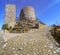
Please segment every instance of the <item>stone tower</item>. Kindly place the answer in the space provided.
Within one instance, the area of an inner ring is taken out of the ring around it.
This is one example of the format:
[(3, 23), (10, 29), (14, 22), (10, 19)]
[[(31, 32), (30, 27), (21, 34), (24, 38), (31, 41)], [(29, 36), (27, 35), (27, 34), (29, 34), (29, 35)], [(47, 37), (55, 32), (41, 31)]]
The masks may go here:
[(21, 11), (20, 16), (20, 20), (28, 19), (31, 20), (36, 20), (36, 16), (35, 13), (34, 8), (30, 7), (32, 6), (26, 6), (28, 7), (24, 7)]
[(16, 6), (13, 4), (7, 4), (6, 7), (5, 13), (6, 11), (5, 18), (5, 24), (6, 24), (10, 25), (8, 26), (11, 27), (9, 26), (14, 27), (15, 23), (16, 15)]
[(39, 24), (36, 18), (35, 12), (33, 7), (29, 6), (24, 7), (21, 11), (20, 16), (20, 25), (21, 23), (25, 30), (27, 27), (28, 30), (32, 28), (39, 28)]

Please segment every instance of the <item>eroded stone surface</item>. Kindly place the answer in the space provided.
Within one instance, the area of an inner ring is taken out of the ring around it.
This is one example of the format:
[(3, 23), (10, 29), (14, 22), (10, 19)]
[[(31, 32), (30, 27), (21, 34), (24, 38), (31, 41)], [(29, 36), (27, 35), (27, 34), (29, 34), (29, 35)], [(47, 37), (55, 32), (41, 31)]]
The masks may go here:
[[(52, 41), (52, 39), (48, 37), (46, 31), (47, 33), (46, 29), (41, 29), (36, 32), (35, 30), (33, 33), (27, 33), (21, 34), (19, 37), (19, 35), (13, 38), (12, 38), (9, 40), (2, 46), (4, 46), (0, 51), (2, 55), (3, 52), (3, 55), (5, 54), (8, 55), (60, 55), (60, 48), (59, 48), (56, 46), (54, 41)], [(54, 39), (53, 38), (53, 40), (54, 40)]]

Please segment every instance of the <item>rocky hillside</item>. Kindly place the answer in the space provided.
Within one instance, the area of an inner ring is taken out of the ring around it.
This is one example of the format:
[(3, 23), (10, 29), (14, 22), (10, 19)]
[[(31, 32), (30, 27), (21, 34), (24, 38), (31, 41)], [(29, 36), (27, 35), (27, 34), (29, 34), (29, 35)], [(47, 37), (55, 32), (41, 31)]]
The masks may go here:
[[(35, 29), (33, 29), (27, 33), (21, 33), (21, 34), (14, 37), (9, 40), (3, 45), (2, 45), (1, 49), (2, 48), (0, 51), (0, 55), (60, 55), (60, 48), (55, 45), (58, 44), (53, 38), (50, 33), (49, 31), (49, 27), (44, 27), (44, 28), (33, 30)], [(12, 36), (13, 36), (13, 35), (12, 34)]]
[(0, 46), (1, 48), (4, 43), (4, 40), (2, 36), (2, 34), (0, 34)]

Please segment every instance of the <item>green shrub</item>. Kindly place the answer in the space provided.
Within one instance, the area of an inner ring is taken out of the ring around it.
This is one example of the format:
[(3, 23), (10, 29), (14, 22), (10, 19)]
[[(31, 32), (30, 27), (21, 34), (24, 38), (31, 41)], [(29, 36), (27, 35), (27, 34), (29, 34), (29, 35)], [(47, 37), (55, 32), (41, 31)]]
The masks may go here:
[(8, 25), (9, 24), (3, 24), (2, 27), (3, 30), (9, 30)]

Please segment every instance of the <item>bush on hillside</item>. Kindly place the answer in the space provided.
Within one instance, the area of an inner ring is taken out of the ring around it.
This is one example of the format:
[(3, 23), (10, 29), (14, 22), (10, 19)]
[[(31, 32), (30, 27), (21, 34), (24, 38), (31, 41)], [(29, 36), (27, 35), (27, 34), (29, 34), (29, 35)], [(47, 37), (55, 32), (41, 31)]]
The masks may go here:
[(60, 44), (60, 26), (56, 25), (51, 26), (53, 27), (51, 31), (52, 36), (54, 37), (56, 41)]
[(8, 30), (9, 28), (8, 29), (8, 24), (3, 24), (2, 27), (3, 30), (6, 30), (4, 29)]

